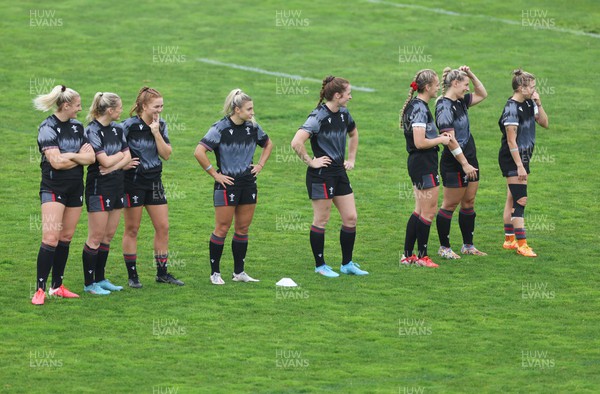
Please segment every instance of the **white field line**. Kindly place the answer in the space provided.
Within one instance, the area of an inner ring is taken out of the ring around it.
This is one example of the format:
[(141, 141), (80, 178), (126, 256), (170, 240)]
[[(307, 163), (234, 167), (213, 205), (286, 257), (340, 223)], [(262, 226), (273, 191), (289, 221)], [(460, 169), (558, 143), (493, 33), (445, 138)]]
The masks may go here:
[[(285, 78), (288, 78), (296, 80), (302, 80), (321, 84), (323, 80), (320, 80), (313, 78), (279, 72), (270, 71), (254, 67), (245, 66), (232, 63), (226, 63), (211, 59), (205, 58), (196, 58), (197, 61), (218, 66), (222, 66), (236, 69), (268, 75)], [(370, 88), (366, 87), (362, 87), (352, 84), (352, 90), (367, 92), (374, 92), (377, 90)]]
[[(367, 2), (392, 6), (400, 8), (409, 8), (453, 16), (482, 18), (490, 21), (513, 25), (522, 25), (522, 22), (518, 21), (493, 17), (486, 15), (462, 13), (438, 8), (433, 8), (417, 5), (397, 3), (379, 0), (367, 0)], [(600, 38), (600, 34), (581, 31), (553, 26), (545, 26), (543, 27), (539, 27), (538, 30), (548, 30), (595, 38)]]

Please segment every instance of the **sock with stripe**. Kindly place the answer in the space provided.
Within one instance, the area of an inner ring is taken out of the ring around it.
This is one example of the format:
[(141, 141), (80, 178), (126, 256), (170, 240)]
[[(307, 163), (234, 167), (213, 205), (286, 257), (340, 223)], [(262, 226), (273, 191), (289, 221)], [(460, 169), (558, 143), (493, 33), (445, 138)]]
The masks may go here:
[(93, 249), (86, 244), (85, 242), (83, 250), (82, 257), (84, 276), (84, 283), (86, 287), (94, 283), (94, 274), (96, 263), (97, 256), (98, 252), (98, 249)]
[(417, 223), (419, 219), (419, 213), (413, 212), (410, 217), (407, 223), (406, 230), (404, 248), (404, 256), (409, 257), (413, 255), (414, 245), (417, 239)]
[(315, 266), (318, 267), (325, 265), (324, 254), (325, 230), (324, 228), (320, 228), (311, 224), (310, 237), (310, 241), (311, 247), (315, 261)]
[(105, 276), (105, 268), (110, 249), (110, 245), (108, 244), (101, 243), (98, 249), (98, 253), (97, 257), (95, 275), (95, 282), (99, 282), (106, 279)]
[(64, 273), (69, 253), (70, 241), (59, 241), (55, 252), (52, 271), (52, 288), (55, 289), (61, 286), (63, 282)]
[(419, 215), (419, 219), (417, 223), (417, 235), (418, 253), (418, 257), (420, 258), (428, 256), (427, 247), (431, 224), (431, 222)]
[(220, 273), (220, 262), (224, 246), (225, 237), (219, 237), (212, 233), (209, 244), (209, 251), (211, 270), (211, 275), (215, 273)]
[(514, 241), (515, 239), (515, 232), (514, 225), (510, 223), (505, 223), (504, 225), (505, 241), (510, 242)]
[(54, 257), (56, 248), (52, 246), (46, 244), (42, 242), (38, 253), (37, 264), (37, 288), (46, 291), (46, 282), (53, 266)]
[(526, 233), (525, 228), (515, 228), (515, 234), (518, 245), (518, 246), (522, 246), (527, 244), (526, 237)]
[(437, 215), (436, 220), (436, 224), (440, 245), (449, 249), (450, 245), (450, 233), (453, 211), (451, 211), (440, 208)]
[(157, 276), (162, 276), (167, 274), (168, 260), (168, 254), (155, 254), (154, 257), (157, 270)]
[(473, 208), (466, 209), (460, 209), (459, 214), (459, 224), (461, 231), (463, 239), (463, 244), (468, 245), (473, 245), (473, 235), (475, 227), (475, 222), (476, 214)]
[(347, 227), (342, 224), (340, 232), (340, 242), (342, 253), (342, 265), (345, 265), (352, 261), (353, 250), (355, 242), (356, 234), (356, 227)]
[(138, 275), (136, 266), (137, 258), (137, 254), (126, 254), (124, 253), (123, 255), (128, 275), (128, 279), (133, 279), (138, 278)]
[(235, 232), (232, 240), (232, 252), (234, 260), (234, 273), (239, 274), (244, 271), (244, 266), (245, 260), (248, 244), (248, 234), (242, 235)]

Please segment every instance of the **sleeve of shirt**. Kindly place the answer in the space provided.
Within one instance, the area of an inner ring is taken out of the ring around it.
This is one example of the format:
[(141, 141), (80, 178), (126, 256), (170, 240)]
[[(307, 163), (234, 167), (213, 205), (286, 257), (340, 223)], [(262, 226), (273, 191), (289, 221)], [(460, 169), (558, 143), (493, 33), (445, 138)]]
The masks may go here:
[(220, 132), (215, 123), (209, 130), (199, 143), (206, 147), (208, 151), (212, 151), (218, 147), (220, 143), (221, 136)]
[(129, 131), (129, 119), (127, 119), (120, 123), (120, 125), (123, 131), (123, 135), (126, 141)]
[(59, 149), (58, 136), (55, 130), (50, 127), (46, 125), (40, 126), (38, 137), (38, 143), (40, 147), (41, 152), (45, 152), (43, 151), (54, 148)]
[(268, 135), (264, 132), (260, 125), (256, 124), (257, 132), (257, 143), (259, 146), (264, 148), (264, 147), (269, 139)]
[(427, 127), (428, 120), (427, 113), (423, 107), (419, 105), (415, 106), (409, 118), (409, 123), (410, 121), (411, 128), (417, 127), (421, 127), (426, 129)]
[(168, 135), (168, 127), (166, 123), (162, 119), (160, 122), (160, 130), (163, 138), (165, 142), (166, 143), (170, 145), (170, 141)]
[(350, 113), (348, 112), (347, 114), (348, 118), (348, 122), (347, 131), (349, 132), (353, 131), (356, 127), (356, 124)]
[(92, 146), (96, 155), (100, 153), (104, 152), (103, 143), (100, 134), (100, 130), (92, 125), (90, 125), (85, 129), (85, 133), (84, 135)]
[(301, 129), (303, 129), (307, 131), (311, 135), (318, 134), (320, 127), (320, 123), (316, 115), (317, 114), (316, 110), (309, 115), (307, 119), (301, 127)]
[(472, 100), (472, 94), (469, 93), (465, 95), (463, 99), (467, 109), (468, 108), (471, 106)]
[(116, 125), (115, 127), (119, 130), (121, 131), (121, 152), (125, 152), (130, 150), (129, 149), (126, 139), (125, 134), (125, 132), (123, 128), (122, 125)]
[(512, 125), (517, 126), (519, 125), (519, 119), (517, 107), (517, 104), (513, 102), (509, 102), (506, 106), (503, 115), (503, 120), (502, 122), (504, 126)]
[(440, 99), (436, 105), (436, 125), (440, 133), (455, 129), (454, 128), (453, 124), (454, 120), (454, 113), (452, 107), (452, 103), (448, 100)]

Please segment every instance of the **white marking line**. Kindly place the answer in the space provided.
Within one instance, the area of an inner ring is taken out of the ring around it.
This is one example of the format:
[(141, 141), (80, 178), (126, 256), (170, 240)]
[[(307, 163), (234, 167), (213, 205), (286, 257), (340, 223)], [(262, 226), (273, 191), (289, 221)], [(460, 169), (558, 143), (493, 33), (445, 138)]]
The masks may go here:
[[(388, 5), (400, 8), (410, 8), (452, 16), (471, 17), (483, 18), (488, 20), (513, 25), (522, 25), (522, 22), (512, 20), (493, 17), (485, 15), (461, 13), (438, 8), (432, 8), (416, 5), (396, 3), (379, 0), (367, 0), (368, 2), (373, 3)], [(540, 27), (536, 30), (549, 30), (582, 36), (586, 36), (594, 38), (600, 38), (600, 34), (592, 33), (553, 26), (549, 26), (547, 27)]]
[[(226, 63), (210, 59), (204, 58), (198, 58), (197, 61), (205, 63), (219, 66), (223, 66), (236, 69), (258, 73), (268, 75), (285, 78), (290, 78), (296, 80), (303, 80), (317, 83), (322, 84), (322, 80), (319, 80), (314, 78), (306, 77), (278, 72), (269, 71), (258, 68), (245, 66), (231, 63)], [(353, 90), (367, 92), (374, 92), (377, 90), (370, 88), (351, 85)]]

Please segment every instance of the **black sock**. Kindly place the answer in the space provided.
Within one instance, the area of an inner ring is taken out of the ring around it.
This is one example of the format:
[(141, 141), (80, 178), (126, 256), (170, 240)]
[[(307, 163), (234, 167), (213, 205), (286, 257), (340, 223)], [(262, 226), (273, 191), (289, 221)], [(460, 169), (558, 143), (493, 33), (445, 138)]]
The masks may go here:
[(157, 271), (157, 276), (162, 276), (167, 274), (168, 260), (168, 254), (156, 254), (154, 255)]
[(133, 279), (138, 278), (138, 274), (136, 268), (137, 254), (123, 254), (124, 259), (126, 266), (128, 275), (128, 279)]
[(431, 226), (431, 222), (420, 216), (417, 225), (417, 231), (418, 253), (418, 257), (420, 258), (428, 256), (427, 249), (427, 245)]
[(310, 232), (310, 242), (315, 261), (315, 266), (318, 267), (325, 265), (324, 254), (325, 233), (325, 229), (317, 227), (312, 224)]
[(356, 235), (356, 227), (347, 227), (342, 224), (340, 232), (340, 242), (342, 253), (342, 265), (345, 265), (352, 261), (353, 249), (355, 241)]
[(413, 212), (410, 217), (407, 223), (406, 230), (404, 249), (404, 256), (409, 257), (413, 255), (414, 245), (417, 239), (417, 224), (419, 216), (416, 212)]
[(449, 248), (450, 244), (449, 237), (450, 239), (450, 231), (453, 211), (446, 210), (440, 208), (437, 215), (436, 220), (436, 224), (438, 235), (440, 242), (441, 246)]
[(59, 241), (55, 252), (52, 271), (52, 288), (55, 289), (62, 285), (64, 273), (66, 265), (68, 259), (69, 251), (70, 241)]
[(110, 249), (110, 245), (108, 244), (101, 243), (98, 249), (98, 253), (97, 257), (95, 275), (95, 282), (99, 282), (106, 279), (105, 276), (105, 268)]
[(53, 266), (54, 257), (56, 248), (52, 246), (45, 244), (42, 242), (38, 253), (37, 264), (37, 288), (46, 291), (46, 282), (50, 272)]
[(85, 242), (84, 246), (82, 256), (84, 276), (84, 283), (86, 287), (94, 283), (94, 274), (98, 252), (98, 249), (91, 249)]
[(235, 233), (232, 240), (232, 250), (234, 261), (234, 273), (239, 274), (244, 271), (244, 266), (245, 260), (248, 244), (248, 235), (243, 235)]
[(468, 245), (473, 245), (473, 235), (475, 227), (475, 222), (476, 214), (473, 208), (467, 209), (461, 209), (459, 212), (459, 224), (461, 231), (463, 239), (463, 244)]
[(211, 275), (215, 273), (220, 273), (220, 262), (224, 246), (225, 237), (219, 237), (212, 233), (209, 244), (209, 251), (211, 270)]

